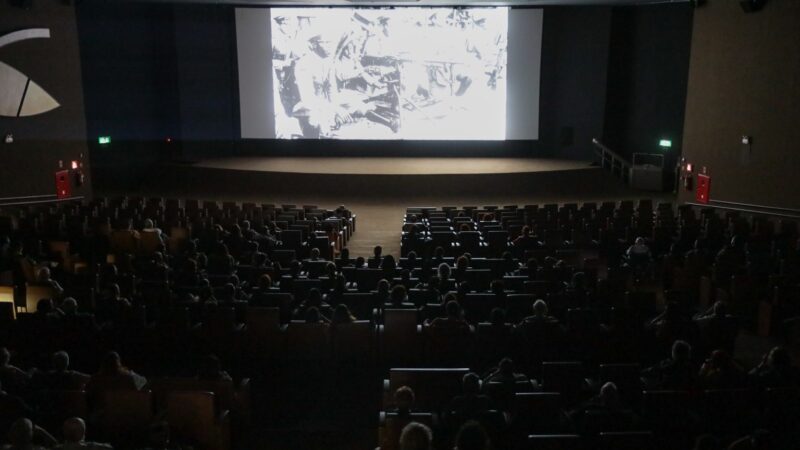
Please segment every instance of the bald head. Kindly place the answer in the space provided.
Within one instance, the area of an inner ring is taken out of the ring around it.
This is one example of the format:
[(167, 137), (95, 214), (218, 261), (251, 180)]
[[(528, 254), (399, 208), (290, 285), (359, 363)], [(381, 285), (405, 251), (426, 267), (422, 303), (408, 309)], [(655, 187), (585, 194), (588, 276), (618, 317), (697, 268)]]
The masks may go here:
[(21, 447), (29, 445), (33, 439), (33, 425), (32, 421), (26, 418), (21, 418), (14, 422), (10, 428), (8, 434), (8, 439), (14, 446)]
[(86, 431), (86, 426), (83, 419), (76, 417), (66, 419), (62, 427), (63, 434), (65, 442), (74, 443), (78, 443), (83, 441)]

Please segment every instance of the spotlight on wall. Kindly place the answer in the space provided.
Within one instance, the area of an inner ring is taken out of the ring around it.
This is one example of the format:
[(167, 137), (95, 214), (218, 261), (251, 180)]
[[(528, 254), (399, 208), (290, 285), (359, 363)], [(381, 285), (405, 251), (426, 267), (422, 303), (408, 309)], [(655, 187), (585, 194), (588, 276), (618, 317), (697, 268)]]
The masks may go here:
[(13, 134), (9, 133), (7, 133), (4, 138), (4, 143), (7, 144), (11, 144), (15, 141), (14, 140)]

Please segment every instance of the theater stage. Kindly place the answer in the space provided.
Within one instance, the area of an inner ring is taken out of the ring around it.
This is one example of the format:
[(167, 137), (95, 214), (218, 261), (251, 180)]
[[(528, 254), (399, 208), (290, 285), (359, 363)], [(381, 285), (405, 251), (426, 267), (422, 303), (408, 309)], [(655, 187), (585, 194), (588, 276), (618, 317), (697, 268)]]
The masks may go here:
[(177, 194), (197, 196), (266, 198), (284, 202), (369, 201), (380, 202), (390, 200), (412, 205), (430, 201), (440, 201), (451, 203), (494, 201), (505, 203), (557, 197), (567, 199), (603, 195), (618, 195), (628, 190), (620, 182), (589, 162), (550, 158), (426, 157), (230, 157), (226, 158), (211, 158), (187, 162), (161, 164), (148, 175), (152, 182)]
[(197, 161), (193, 166), (214, 169), (237, 170), (267, 172), (342, 175), (451, 175), (527, 173), (586, 169), (590, 167), (589, 162), (560, 159), (530, 158), (452, 157), (233, 157), (229, 158), (216, 158)]

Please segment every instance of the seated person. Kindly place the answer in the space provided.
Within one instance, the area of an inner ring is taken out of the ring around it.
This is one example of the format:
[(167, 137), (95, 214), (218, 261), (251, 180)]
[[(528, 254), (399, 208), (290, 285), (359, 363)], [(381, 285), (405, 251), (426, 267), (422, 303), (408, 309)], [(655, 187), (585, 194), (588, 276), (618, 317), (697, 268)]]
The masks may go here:
[(451, 300), (446, 303), (445, 307), (446, 317), (439, 317), (429, 322), (427, 320), (425, 324), (431, 332), (437, 333), (440, 332), (452, 332), (450, 333), (464, 332), (468, 333), (474, 331), (474, 329), (471, 325), (467, 323), (463, 316), (463, 311), (458, 302), (454, 300)]
[(800, 385), (800, 371), (793, 365), (788, 351), (783, 347), (778, 346), (771, 349), (762, 359), (759, 365), (751, 370), (749, 374), (759, 386), (766, 388), (787, 387), (795, 387)]
[(526, 317), (517, 325), (516, 330), (528, 343), (537, 346), (543, 346), (546, 342), (548, 347), (555, 348), (555, 344), (561, 341), (564, 333), (557, 318), (549, 315), (547, 304), (541, 299), (537, 299), (532, 306), (533, 315)]
[(74, 417), (65, 420), (62, 427), (62, 431), (64, 442), (55, 448), (58, 450), (110, 450), (114, 448), (111, 445), (93, 442), (89, 442), (85, 441), (86, 427), (84, 420), (78, 417)]
[(37, 274), (37, 283), (38, 285), (50, 287), (53, 291), (55, 297), (59, 298), (63, 295), (64, 291), (63, 287), (55, 280), (51, 278), (51, 270), (47, 267), (42, 267)]
[(20, 393), (25, 390), (31, 378), (30, 374), (29, 374), (11, 363), (11, 352), (5, 347), (0, 347), (0, 384), (6, 388), (9, 392), (16, 393)]
[(484, 388), (487, 383), (510, 383), (525, 382), (529, 380), (524, 374), (515, 372), (515, 365), (512, 359), (508, 357), (505, 357), (499, 362), (498, 367), (491, 370), (488, 375), (484, 377)]
[(457, 420), (476, 419), (489, 410), (491, 402), (490, 398), (486, 395), (480, 393), (481, 385), (480, 377), (476, 374), (471, 372), (464, 375), (462, 379), (462, 394), (454, 397), (449, 406), (449, 411)]
[(346, 304), (340, 303), (335, 307), (332, 315), (331, 322), (334, 325), (350, 323), (354, 322), (357, 320), (355, 316), (352, 315)]
[(0, 430), (8, 430), (14, 421), (21, 417), (34, 417), (35, 413), (32, 407), (19, 397), (10, 394), (3, 390), (3, 386), (0, 382)]
[(374, 247), (373, 252), (373, 257), (369, 258), (368, 265), (369, 268), (380, 268), (382, 261), (382, 247), (379, 245)]
[(433, 438), (431, 429), (427, 426), (421, 423), (415, 422), (411, 422), (402, 429), (399, 439), (399, 450), (431, 450)]
[(501, 308), (503, 309), (507, 307), (507, 300), (508, 298), (503, 280), (497, 279), (499, 280), (493, 280), (490, 285), (490, 289), (494, 296), (492, 301), (495, 308)]
[(671, 358), (662, 361), (656, 365), (644, 370), (642, 374), (646, 385), (654, 389), (668, 389), (687, 390), (691, 389), (696, 385), (697, 377), (697, 369), (691, 360), (691, 346), (685, 341), (678, 340), (673, 343), (671, 354)]
[(204, 381), (232, 381), (231, 377), (227, 372), (222, 369), (220, 359), (214, 354), (205, 356), (201, 359), (197, 374), (197, 379)]
[(703, 364), (699, 372), (698, 379), (698, 386), (704, 389), (733, 389), (746, 387), (749, 381), (744, 370), (732, 359), (728, 353), (723, 350), (715, 350)]
[(727, 313), (728, 310), (727, 305), (724, 301), (716, 301), (708, 311), (698, 314), (694, 317), (694, 321), (698, 329), (701, 340), (707, 350), (723, 349), (729, 352), (733, 352), (735, 342), (739, 329), (738, 321), (732, 316)]
[(486, 431), (480, 423), (476, 421), (470, 421), (461, 426), (456, 436), (456, 441), (454, 450), (488, 450), (492, 447)]
[(694, 445), (693, 450), (721, 450), (722, 448), (718, 438), (710, 434), (704, 434), (697, 437)]
[(394, 412), (400, 417), (408, 417), (412, 413), (415, 400), (415, 393), (409, 386), (402, 386), (394, 391), (393, 397), (394, 403), (392, 407), (387, 410), (387, 412)]
[(59, 391), (82, 390), (84, 386), (88, 383), (91, 377), (89, 375), (69, 369), (70, 360), (69, 355), (66, 351), (60, 351), (53, 354), (51, 359), (52, 365), (52, 370), (40, 374), (42, 387), (48, 390)]
[(64, 326), (71, 330), (73, 329), (80, 332), (93, 331), (97, 331), (97, 326), (94, 315), (90, 313), (83, 313), (78, 311), (78, 305), (76, 300), (72, 297), (68, 297), (63, 300), (60, 308), (63, 312), (62, 323)]
[(384, 308), (400, 308), (405, 309), (414, 308), (413, 304), (409, 302), (406, 288), (402, 285), (396, 285), (392, 288), (389, 299), (389, 303), (383, 304)]
[(315, 307), (309, 307), (304, 314), (304, 319), (305, 323), (312, 324), (323, 324), (327, 325), (330, 321), (325, 316), (321, 314), (319, 309)]
[(626, 254), (628, 259), (628, 263), (634, 270), (639, 271), (646, 270), (652, 259), (652, 254), (643, 237), (637, 237), (632, 245), (627, 249)]
[(56, 439), (41, 427), (37, 426), (28, 418), (20, 418), (13, 423), (8, 430), (8, 438), (10, 445), (2, 448), (6, 450), (40, 450), (51, 447), (57, 444)]
[(585, 433), (584, 429), (586, 425), (583, 421), (588, 411), (592, 411), (610, 413), (615, 413), (612, 420), (617, 423), (605, 424), (615, 430), (632, 429), (633, 414), (621, 401), (617, 387), (613, 382), (607, 382), (601, 388), (599, 394), (588, 400), (567, 414), (581, 433)]
[(301, 304), (298, 307), (294, 312), (294, 320), (305, 320), (307, 310), (313, 307), (317, 309), (317, 312), (325, 316), (327, 322), (327, 317), (330, 316), (330, 306), (323, 301), (321, 292), (315, 288), (311, 288), (308, 293), (308, 298)]
[(145, 385), (147, 380), (142, 376), (123, 366), (119, 354), (115, 352), (109, 352), (105, 356), (101, 364), (100, 370), (96, 374), (92, 375), (89, 382), (86, 387), (87, 395), (93, 400), (98, 400), (104, 391), (111, 390), (139, 390)]
[(696, 325), (681, 309), (678, 303), (673, 301), (668, 303), (662, 313), (650, 321), (645, 327), (648, 330), (653, 333), (654, 337), (665, 351), (669, 344), (677, 340), (685, 340), (692, 341), (696, 334)]
[(775, 446), (775, 440), (772, 435), (771, 432), (765, 429), (757, 429), (750, 434), (739, 439), (730, 444), (727, 450), (769, 450), (779, 448)]

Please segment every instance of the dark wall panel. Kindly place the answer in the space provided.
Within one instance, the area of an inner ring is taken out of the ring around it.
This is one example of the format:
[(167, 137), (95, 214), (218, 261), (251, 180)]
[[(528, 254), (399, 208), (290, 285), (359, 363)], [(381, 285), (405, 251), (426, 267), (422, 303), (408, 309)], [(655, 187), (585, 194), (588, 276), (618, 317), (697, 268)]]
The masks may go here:
[(673, 140), (673, 148), (665, 153), (669, 167), (674, 166), (675, 159), (680, 152), (680, 144), (682, 139), (691, 36), (693, 6), (688, 3), (671, 5), (654, 5), (643, 7), (618, 7), (613, 10), (608, 76), (608, 95), (604, 136), (606, 145), (628, 158), (634, 152), (657, 153), (664, 152), (657, 144), (661, 138)]
[[(800, 208), (800, 183), (797, 178), (800, 168), (800, 157), (797, 144), (800, 140), (800, 56), (800, 1), (769, 1), (761, 12), (745, 14), (737, 2), (714, 0), (695, 11), (682, 154), (699, 169), (705, 166), (712, 178), (711, 187), (711, 200), (734, 201), (764, 205)], [(741, 135), (753, 135), (751, 152), (741, 146)], [(681, 197), (687, 201), (693, 197), (685, 191)]]
[(593, 137), (602, 137), (606, 97), (606, 81), (611, 13), (611, 7), (559, 7), (545, 9), (544, 16), (542, 79), (540, 108), (541, 126), (541, 144), (550, 150), (550, 154), (564, 158), (591, 159), (593, 153), (591, 141)]
[[(55, 194), (54, 172), (58, 170), (60, 161), (66, 166), (72, 160), (84, 160), (87, 175), (89, 171), (80, 60), (74, 7), (59, 0), (42, 0), (34, 3), (33, 8), (25, 9), (9, 6), (8, 2), (0, 2), (0, 36), (15, 31), (30, 28), (49, 28), (52, 36), (48, 39), (33, 39), (9, 45), (0, 49), (0, 59), (29, 77), (46, 91), (60, 104), (58, 108), (36, 116), (17, 118), (0, 117), (0, 197), (11, 197)], [(75, 191), (75, 195), (90, 195), (90, 184), (87, 177), (87, 183), (80, 189)], [(15, 142), (11, 145), (2, 143), (2, 138), (8, 133), (13, 133)]]
[(174, 10), (176, 58), (179, 90), (180, 132), (183, 150), (186, 155), (198, 155), (223, 152), (231, 149), (233, 142), (239, 139), (238, 100), (238, 85), (234, 9), (228, 6), (212, 5), (176, 5)]
[[(172, 6), (152, 3), (112, 2), (97, 0), (85, 0), (77, 3), (77, 9), (85, 91), (87, 127), (94, 160), (101, 164), (132, 165), (154, 160), (165, 150), (162, 144), (167, 137), (176, 137), (179, 132), (178, 90)], [(97, 146), (96, 139), (100, 135), (112, 137), (112, 146)]]

